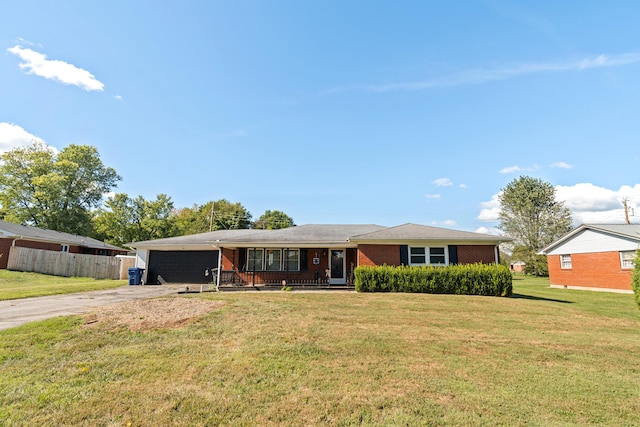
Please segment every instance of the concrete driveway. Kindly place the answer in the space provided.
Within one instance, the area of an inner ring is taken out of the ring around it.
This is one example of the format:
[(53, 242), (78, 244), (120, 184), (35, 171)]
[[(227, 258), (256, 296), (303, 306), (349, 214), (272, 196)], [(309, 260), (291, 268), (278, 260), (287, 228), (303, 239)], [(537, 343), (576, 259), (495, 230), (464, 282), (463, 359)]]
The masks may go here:
[(0, 330), (15, 327), (29, 322), (41, 320), (59, 316), (81, 314), (91, 311), (94, 307), (116, 304), (136, 299), (151, 298), (175, 294), (185, 289), (185, 285), (130, 286), (121, 287), (107, 290), (39, 297), (12, 300), (0, 301)]

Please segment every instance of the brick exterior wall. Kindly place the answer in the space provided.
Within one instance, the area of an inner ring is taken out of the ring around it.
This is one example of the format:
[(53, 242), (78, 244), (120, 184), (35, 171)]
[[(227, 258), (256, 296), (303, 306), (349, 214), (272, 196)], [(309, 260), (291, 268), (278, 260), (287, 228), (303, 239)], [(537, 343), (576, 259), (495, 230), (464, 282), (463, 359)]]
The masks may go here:
[(621, 290), (631, 290), (631, 281), (632, 269), (622, 269), (621, 265), (619, 251), (609, 252), (578, 254), (571, 254), (572, 262), (572, 269), (562, 269), (560, 262), (560, 255), (548, 255), (549, 276), (551, 285), (585, 287)]
[(458, 264), (469, 264), (476, 263), (495, 264), (496, 261), (495, 256), (495, 246), (491, 245), (457, 245)]
[[(248, 283), (255, 281), (255, 283), (280, 283), (283, 279), (290, 283), (317, 283), (326, 279), (326, 271), (329, 265), (329, 256), (330, 250), (326, 248), (318, 248), (298, 249), (307, 252), (307, 261), (306, 265), (300, 265), (300, 271), (261, 271), (257, 273), (241, 271), (243, 267), (240, 263), (240, 251), (245, 249), (238, 249), (222, 248), (221, 257), (221, 266), (223, 273), (226, 272), (236, 271), (236, 281)], [(357, 264), (357, 250), (354, 248), (347, 248), (345, 252), (345, 274), (347, 282), (351, 284), (353, 269)], [(319, 259), (319, 264), (313, 264), (313, 259), (317, 256)]]
[[(61, 244), (26, 240), (15, 240), (15, 246), (52, 251), (61, 251)], [(0, 269), (6, 269), (7, 267), (10, 250), (12, 245), (13, 245), (14, 239), (10, 238), (0, 238)], [(126, 251), (106, 250), (91, 249), (74, 245), (69, 245), (69, 253), (82, 254), (80, 253), (97, 255), (100, 251), (109, 256), (114, 256), (118, 254), (126, 254)]]
[(357, 265), (362, 266), (373, 266), (386, 264), (389, 265), (398, 266), (401, 264), (400, 253), (400, 245), (379, 245), (363, 244), (358, 246), (358, 250)]

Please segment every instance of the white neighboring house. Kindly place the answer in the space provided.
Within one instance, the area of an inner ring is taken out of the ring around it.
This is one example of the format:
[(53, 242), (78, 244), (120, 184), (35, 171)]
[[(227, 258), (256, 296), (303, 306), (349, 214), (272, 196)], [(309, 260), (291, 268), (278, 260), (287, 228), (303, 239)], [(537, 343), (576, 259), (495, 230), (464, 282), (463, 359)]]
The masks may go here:
[(632, 293), (631, 278), (636, 253), (640, 246), (640, 224), (583, 224), (543, 249), (540, 253), (547, 256), (551, 287)]

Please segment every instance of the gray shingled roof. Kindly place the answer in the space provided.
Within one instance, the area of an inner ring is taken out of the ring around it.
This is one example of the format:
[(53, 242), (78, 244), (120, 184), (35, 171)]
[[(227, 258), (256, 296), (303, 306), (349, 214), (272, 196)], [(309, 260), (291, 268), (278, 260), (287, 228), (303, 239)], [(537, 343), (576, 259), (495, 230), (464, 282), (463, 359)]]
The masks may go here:
[(352, 236), (351, 241), (359, 242), (374, 241), (402, 241), (419, 240), (442, 241), (469, 241), (500, 242), (511, 241), (511, 239), (505, 236), (500, 236), (455, 230), (409, 223), (408, 223), (405, 224), (370, 233)]
[(89, 237), (75, 235), (68, 233), (61, 232), (18, 224), (0, 220), (0, 237), (9, 238), (22, 238), (25, 240), (31, 240), (51, 243), (73, 245), (97, 249), (124, 250), (120, 248)]
[(462, 231), (412, 224), (406, 224), (395, 227), (388, 227), (372, 224), (309, 224), (276, 230), (255, 230), (251, 229), (237, 230), (220, 230), (207, 233), (130, 243), (126, 246), (137, 248), (161, 249), (215, 246), (267, 246), (300, 245), (304, 246), (323, 245), (352, 245), (358, 242), (391, 241), (395, 242), (404, 241), (447, 241), (496, 243), (512, 240), (507, 237)]
[(297, 226), (276, 230), (269, 230), (263, 233), (257, 234), (250, 234), (224, 239), (220, 239), (220, 244), (255, 244), (259, 245), (296, 243), (297, 244), (329, 244), (348, 243), (351, 236), (382, 230), (387, 227), (371, 224), (309, 224), (307, 225)]
[(129, 243), (125, 246), (136, 248), (146, 248), (176, 246), (212, 246), (214, 242), (244, 235), (257, 235), (266, 232), (266, 230), (243, 229), (237, 230), (218, 230), (210, 232), (181, 236), (159, 239)]
[(640, 241), (640, 224), (585, 224), (582, 228), (589, 228), (606, 232), (624, 237), (626, 237)]

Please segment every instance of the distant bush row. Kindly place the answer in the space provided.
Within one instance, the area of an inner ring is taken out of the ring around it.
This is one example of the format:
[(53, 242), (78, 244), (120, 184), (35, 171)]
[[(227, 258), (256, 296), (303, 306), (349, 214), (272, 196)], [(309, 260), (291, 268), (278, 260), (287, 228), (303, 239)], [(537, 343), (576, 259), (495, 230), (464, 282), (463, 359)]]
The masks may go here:
[(359, 292), (399, 292), (496, 296), (510, 296), (512, 292), (512, 276), (508, 268), (502, 265), (474, 264), (467, 265), (456, 265), (444, 267), (426, 266), (358, 266), (355, 270), (355, 289)]
[(634, 292), (635, 300), (640, 309), (640, 250), (636, 251), (636, 256), (634, 262), (634, 269), (632, 275), (632, 288)]

